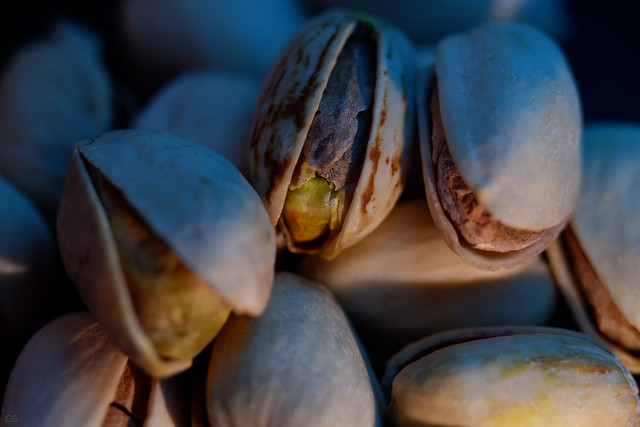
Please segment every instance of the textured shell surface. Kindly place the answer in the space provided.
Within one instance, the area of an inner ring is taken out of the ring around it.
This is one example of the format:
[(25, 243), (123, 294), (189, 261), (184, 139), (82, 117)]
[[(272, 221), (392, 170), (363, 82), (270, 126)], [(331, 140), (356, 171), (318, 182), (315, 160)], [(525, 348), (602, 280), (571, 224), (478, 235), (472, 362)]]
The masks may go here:
[(359, 24), (367, 24), (373, 33), (377, 60), (371, 125), (363, 165), (350, 207), (343, 222), (341, 231), (320, 250), (330, 258), (342, 248), (352, 244), (379, 224), (395, 203), (402, 189), (407, 163), (401, 160), (408, 154), (412, 132), (414, 63), (411, 45), (402, 33), (373, 19), (341, 10), (332, 10), (316, 17), (294, 37), (273, 65), (264, 83), (252, 126), (250, 165), (251, 181), (264, 202), (273, 224), (277, 224), (281, 215), (291, 180), (313, 119), (340, 51)]
[(568, 217), (577, 196), (580, 178), (580, 146), (582, 127), (581, 107), (576, 85), (564, 55), (553, 41), (538, 30), (522, 24), (486, 24), (466, 33), (449, 37), (437, 45), (435, 67), (444, 130), (451, 154), (462, 177), (480, 202), (504, 224), (525, 230), (538, 231), (556, 226)]
[(112, 401), (127, 360), (126, 356), (118, 350), (97, 321), (88, 313), (77, 312), (68, 314), (49, 323), (32, 337), (22, 351), (11, 374), (2, 408), (2, 414), (17, 414), (19, 423), (32, 426), (71, 425), (100, 426)]
[(213, 345), (207, 380), (207, 412), (212, 425), (296, 426), (310, 424), (321, 426), (345, 425), (356, 426), (380, 425), (375, 392), (372, 385), (379, 391), (379, 385), (368, 369), (356, 339), (341, 308), (325, 288), (291, 273), (279, 273), (276, 277), (272, 297), (264, 314), (258, 317), (235, 316), (228, 324)]
[(400, 423), (419, 420), (424, 423), (437, 424), (493, 426), (512, 425), (637, 425), (639, 412), (637, 386), (632, 376), (610, 352), (575, 333), (571, 334), (532, 330), (528, 333), (521, 333), (454, 343), (442, 346), (406, 365), (394, 378), (391, 403), (387, 410), (388, 415)]
[(640, 314), (638, 307), (640, 292), (637, 281), (640, 274), (640, 208), (640, 173), (637, 168), (640, 157), (640, 125), (636, 123), (620, 123), (605, 122), (588, 125), (585, 130), (584, 146), (583, 187), (570, 220), (570, 225), (591, 265), (617, 306), (636, 329), (640, 327)]

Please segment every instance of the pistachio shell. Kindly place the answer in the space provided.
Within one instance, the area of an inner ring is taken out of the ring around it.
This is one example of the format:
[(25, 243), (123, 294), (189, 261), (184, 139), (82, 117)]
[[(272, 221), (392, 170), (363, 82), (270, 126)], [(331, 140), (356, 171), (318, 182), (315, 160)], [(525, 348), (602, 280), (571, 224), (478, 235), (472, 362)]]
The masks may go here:
[(325, 289), (290, 273), (278, 273), (272, 295), (266, 310), (261, 317), (234, 316), (214, 342), (207, 380), (207, 410), (211, 425), (294, 426), (304, 425), (325, 426), (369, 426), (379, 424), (376, 400), (372, 386), (377, 387), (377, 381), (371, 375), (344, 313)]
[(0, 86), (0, 172), (13, 182), (33, 200), (51, 224), (55, 223), (55, 217), (66, 173), (70, 151), (76, 141), (107, 131), (111, 125), (113, 113), (112, 90), (108, 74), (101, 58), (100, 42), (93, 32), (72, 21), (63, 20), (56, 23), (51, 35), (25, 46), (12, 58), (3, 72)]
[(637, 165), (640, 160), (640, 124), (591, 124), (585, 131), (584, 150), (583, 187), (570, 220), (570, 224), (585, 254), (608, 292), (624, 315), (636, 328), (640, 330), (640, 312), (637, 307), (640, 300), (640, 287), (637, 282), (640, 275), (640, 172)]
[(2, 408), (2, 414), (17, 414), (19, 424), (33, 426), (70, 425), (100, 426), (115, 395), (121, 375), (127, 362), (127, 357), (116, 348), (96, 320), (89, 313), (72, 313), (57, 319), (47, 325), (34, 335), (24, 348), (11, 374)]
[(640, 319), (637, 308), (640, 292), (637, 285), (640, 255), (640, 226), (637, 203), (640, 175), (637, 170), (637, 162), (640, 157), (640, 127), (637, 123), (604, 122), (589, 124), (585, 130), (583, 149), (583, 186), (570, 221), (571, 231), (587, 261), (603, 288), (607, 298), (597, 297), (598, 304), (609, 300), (613, 303), (598, 313), (606, 323), (619, 315), (622, 322), (628, 322), (630, 327), (626, 329), (616, 322), (610, 323), (615, 329), (615, 335), (609, 330), (600, 329), (594, 320), (594, 308), (588, 304), (574, 271), (577, 261), (569, 257), (569, 252), (558, 242), (548, 249), (549, 260), (560, 289), (580, 329), (606, 343), (629, 370), (635, 373), (640, 372), (640, 357), (637, 350), (640, 345), (636, 333), (626, 334), (632, 330), (640, 331)]
[(108, 179), (146, 224), (178, 257), (188, 269), (202, 278), (240, 313), (258, 314), (265, 308), (273, 278), (273, 267), (275, 260), (275, 235), (260, 200), (246, 180), (227, 160), (210, 149), (166, 132), (129, 130), (109, 132), (99, 137), (78, 143), (74, 149), (58, 217), (58, 241), (65, 266), (86, 305), (101, 322), (114, 341), (131, 358), (154, 376), (167, 376), (187, 368), (192, 361), (160, 358), (138, 323), (122, 270), (109, 223), (87, 169), (93, 168)]
[(494, 333), (488, 338), (462, 339), (456, 342), (443, 342), (425, 355), (418, 355), (397, 374), (393, 381), (392, 400), (385, 414), (397, 425), (454, 425), (467, 426), (536, 425), (579, 425), (584, 426), (619, 425), (636, 425), (640, 420), (640, 403), (637, 396), (638, 388), (632, 376), (609, 351), (578, 334), (545, 328), (547, 330), (511, 331), (507, 336)]
[(536, 231), (556, 226), (569, 215), (576, 198), (580, 176), (581, 108), (575, 83), (563, 54), (554, 42), (532, 27), (513, 24), (495, 24), (481, 27), (464, 35), (453, 36), (440, 42), (437, 48), (435, 66), (443, 123), (450, 150), (461, 174), (476, 196), (500, 221), (513, 227)]
[(252, 183), (265, 204), (274, 226), (278, 223), (293, 174), (309, 130), (336, 60), (346, 41), (353, 33), (359, 22), (370, 23), (375, 34), (377, 63), (371, 126), (364, 161), (350, 206), (339, 234), (326, 242), (320, 250), (323, 256), (330, 257), (357, 241), (376, 227), (397, 201), (403, 186), (403, 178), (406, 174), (407, 161), (402, 160), (408, 156), (412, 134), (414, 65), (411, 46), (402, 33), (370, 18), (340, 10), (333, 10), (318, 16), (296, 35), (274, 63), (264, 83), (252, 126), (250, 166)]
[(210, 71), (190, 71), (181, 74), (164, 85), (138, 114), (133, 123), (133, 128), (140, 129), (165, 130), (190, 140), (210, 147), (230, 160), (244, 175), (248, 176), (247, 154), (249, 130), (246, 124), (250, 122), (257, 101), (260, 85), (257, 79), (241, 75)]
[(325, 260), (312, 255), (302, 261), (300, 268), (302, 274), (326, 285), (336, 296), (364, 338), (370, 336), (373, 342), (388, 352), (426, 335), (448, 329), (475, 326), (519, 324), (542, 324), (549, 320), (555, 304), (554, 283), (547, 267), (537, 257), (524, 266), (508, 270), (486, 271), (470, 266), (449, 249), (430, 216), (425, 201), (400, 202), (380, 226), (369, 235), (331, 260)]
[(449, 246), (470, 264), (483, 269), (511, 268), (526, 262), (546, 248), (566, 224), (578, 193), (580, 178), (582, 118), (578, 94), (569, 68), (560, 50), (551, 40), (535, 29), (519, 24), (487, 24), (467, 33), (450, 37), (439, 43), (436, 49), (435, 74), (443, 127), (450, 153), (464, 182), (469, 186), (477, 200), (502, 224), (521, 230), (543, 233), (538, 240), (518, 250), (503, 253), (474, 249), (459, 235), (444, 211), (438, 197), (435, 174), (431, 159), (431, 138), (428, 120), (428, 76), (423, 76), (418, 115), (425, 185), (430, 210), (436, 223), (442, 230)]

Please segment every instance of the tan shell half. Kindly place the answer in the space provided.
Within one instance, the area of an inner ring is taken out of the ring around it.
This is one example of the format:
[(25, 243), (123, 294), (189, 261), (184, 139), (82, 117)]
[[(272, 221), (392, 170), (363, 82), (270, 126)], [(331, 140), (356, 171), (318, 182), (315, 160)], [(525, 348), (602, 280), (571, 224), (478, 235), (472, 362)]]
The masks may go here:
[[(17, 417), (16, 423), (32, 426), (72, 425), (89, 427), (111, 425), (108, 421), (123, 420), (124, 426), (129, 416), (112, 408), (112, 402), (118, 401), (118, 390), (122, 385), (123, 377), (127, 375), (127, 357), (117, 349), (98, 322), (87, 312), (74, 312), (63, 316), (49, 323), (34, 335), (23, 349), (11, 374), (2, 408), (4, 413)], [(148, 405), (140, 410), (145, 414), (145, 425), (187, 425), (187, 415), (184, 402), (177, 397), (179, 381), (171, 380), (149, 380), (148, 396), (141, 396)], [(123, 381), (136, 381), (130, 377)]]
[[(581, 107), (576, 86), (563, 54), (553, 41), (534, 28), (519, 24), (486, 24), (466, 33), (444, 39), (437, 45), (435, 61), (435, 87), (428, 87), (431, 76), (422, 75), (418, 117), (425, 183), (430, 209), (436, 223), (442, 229), (449, 246), (468, 262), (477, 267), (487, 269), (508, 268), (525, 262), (548, 246), (566, 224), (576, 199), (580, 182), (580, 145), (582, 129)], [(431, 126), (428, 109), (430, 94), (437, 86), (443, 127), (450, 152), (460, 174), (477, 199), (502, 224), (519, 229), (537, 232), (546, 230), (541, 239), (523, 249), (504, 253), (482, 251), (471, 247), (458, 235), (439, 202), (431, 156)]]
[(316, 17), (292, 39), (272, 67), (264, 83), (253, 122), (249, 160), (251, 181), (264, 203), (275, 227), (282, 213), (289, 185), (313, 119), (340, 51), (360, 21), (371, 24), (375, 32), (377, 61), (372, 120), (364, 162), (351, 204), (340, 232), (335, 239), (327, 241), (320, 250), (323, 256), (330, 257), (357, 241), (376, 227), (395, 204), (403, 188), (408, 163), (406, 159), (409, 153), (413, 131), (414, 105), (413, 97), (414, 63), (411, 46), (403, 34), (370, 18), (340, 10), (332, 10)]
[(538, 257), (523, 266), (509, 270), (489, 271), (472, 267), (450, 250), (428, 212), (425, 200), (399, 203), (380, 226), (369, 235), (331, 260), (324, 260), (317, 256), (309, 256), (301, 262), (300, 273), (327, 286), (334, 294), (352, 320), (363, 340), (385, 352), (394, 352), (411, 342), (430, 334), (450, 329), (475, 326), (504, 325), (530, 325), (545, 324), (552, 315), (556, 300), (555, 284), (548, 269)]
[[(574, 235), (582, 250), (610, 298), (623, 316), (636, 330), (640, 330), (640, 313), (638, 306), (640, 299), (640, 287), (637, 280), (640, 275), (640, 172), (637, 165), (640, 160), (640, 124), (634, 123), (602, 122), (588, 125), (585, 130), (584, 145), (583, 186), (569, 224)], [(549, 258), (559, 285), (580, 328), (591, 335), (605, 341), (632, 372), (640, 374), (640, 354), (636, 351), (627, 350), (619, 343), (615, 343), (602, 335), (595, 323), (591, 308), (584, 299), (572, 270), (571, 261), (558, 242), (549, 251)]]
[(63, 262), (84, 302), (122, 351), (154, 376), (168, 376), (188, 368), (192, 360), (169, 360), (160, 358), (138, 323), (122, 270), (109, 222), (89, 175), (88, 166), (97, 170), (115, 187), (156, 236), (169, 246), (188, 269), (202, 278), (240, 313), (256, 315), (262, 312), (267, 302), (272, 284), (275, 258), (275, 234), (260, 199), (235, 167), (220, 155), (208, 148), (166, 132), (134, 130), (108, 132), (96, 138), (80, 142), (74, 148), (58, 216), (58, 239)]
[(408, 347), (391, 360), (383, 382), (387, 385), (392, 384), (390, 404), (384, 413), (391, 425), (403, 426), (442, 425), (470, 426), (563, 425), (598, 426), (606, 425), (635, 426), (640, 422), (640, 403), (637, 396), (638, 388), (632, 376), (613, 354), (587, 336), (573, 331), (555, 328), (499, 328), (455, 330), (429, 337)]
[(217, 426), (299, 426), (303, 425), (326, 426), (367, 426), (380, 425), (380, 415), (377, 408), (377, 398), (381, 399), (378, 382), (368, 368), (366, 360), (342, 310), (325, 288), (291, 273), (277, 273), (272, 296), (263, 315), (259, 317), (233, 316), (213, 344), (206, 386), (207, 410), (210, 424)]

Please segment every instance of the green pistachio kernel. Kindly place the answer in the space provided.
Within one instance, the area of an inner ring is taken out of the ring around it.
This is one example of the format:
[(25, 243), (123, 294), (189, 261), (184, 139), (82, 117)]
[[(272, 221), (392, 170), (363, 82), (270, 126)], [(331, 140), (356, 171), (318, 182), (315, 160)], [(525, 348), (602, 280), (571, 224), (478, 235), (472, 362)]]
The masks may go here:
[(329, 232), (336, 212), (337, 199), (335, 193), (326, 179), (316, 175), (298, 188), (288, 191), (283, 211), (283, 218), (294, 241), (300, 243), (309, 242), (322, 237)]

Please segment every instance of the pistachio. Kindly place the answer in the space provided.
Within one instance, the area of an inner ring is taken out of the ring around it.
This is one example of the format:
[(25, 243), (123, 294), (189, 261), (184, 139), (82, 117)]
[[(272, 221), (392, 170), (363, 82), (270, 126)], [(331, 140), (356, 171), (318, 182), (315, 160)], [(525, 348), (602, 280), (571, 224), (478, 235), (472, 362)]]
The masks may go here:
[(253, 315), (261, 313), (267, 301), (272, 281), (275, 258), (275, 234), (259, 198), (237, 169), (213, 150), (165, 132), (127, 130), (110, 132), (94, 139), (82, 141), (75, 146), (58, 216), (58, 238), (63, 262), (83, 301), (105, 328), (116, 344), (133, 360), (154, 376), (167, 376), (186, 369), (194, 358), (216, 335), (232, 310)]
[(391, 424), (399, 426), (446, 425), (466, 426), (561, 425), (600, 426), (604, 425), (635, 426), (640, 422), (640, 404), (637, 385), (629, 372), (611, 352), (584, 334), (564, 329), (535, 327), (509, 328), (498, 328), (455, 330), (432, 336), (411, 345), (392, 358), (382, 384), (392, 384), (391, 401), (385, 412)]
[(549, 258), (561, 289), (581, 329), (606, 342), (633, 373), (640, 373), (640, 318), (637, 308), (640, 295), (637, 279), (640, 272), (640, 219), (638, 215), (637, 201), (639, 197), (640, 175), (636, 167), (639, 159), (640, 124), (606, 122), (588, 125), (585, 130), (583, 149), (583, 187), (566, 231), (562, 235), (563, 239), (549, 250)]
[(284, 233), (289, 251), (319, 253), (330, 258), (374, 229), (395, 204), (402, 190), (407, 171), (407, 161), (412, 136), (414, 63), (410, 44), (402, 33), (372, 18), (339, 10), (333, 10), (316, 17), (295, 36), (273, 65), (265, 80), (252, 124), (250, 167), (251, 181), (264, 202), (273, 224)]
[(379, 384), (368, 367), (366, 360), (343, 312), (327, 290), (321, 286), (290, 273), (281, 272), (276, 275), (272, 296), (264, 313), (260, 317), (233, 316), (213, 344), (206, 389), (206, 408), (210, 424), (217, 426), (243, 425), (262, 426), (295, 426), (311, 424), (315, 426), (364, 426), (381, 425), (376, 400), (379, 395)]
[(113, 112), (112, 88), (106, 67), (102, 61), (100, 41), (92, 31), (73, 21), (59, 20), (55, 25), (51, 34), (19, 49), (8, 63), (0, 82), (0, 172), (29, 196), (35, 203), (51, 225), (55, 224), (55, 218), (67, 169), (69, 155), (74, 143), (82, 139), (107, 131), (112, 124)]
[(450, 247), (466, 261), (480, 269), (510, 268), (528, 261), (544, 250), (565, 226), (576, 199), (580, 181), (580, 142), (582, 129), (581, 110), (577, 90), (566, 60), (556, 44), (534, 28), (518, 24), (486, 24), (466, 33), (449, 37), (438, 44), (434, 63), (435, 76), (431, 91), (426, 90), (430, 75), (423, 76), (419, 117), (419, 126), (426, 192), (430, 210)]
[[(184, 400), (179, 398), (180, 378), (176, 377), (169, 380), (155, 380), (149, 377), (127, 359), (111, 341), (101, 326), (88, 312), (73, 312), (54, 320), (37, 332), (29, 341), (21, 353), (11, 374), (2, 407), (2, 413), (15, 415), (19, 424), (33, 426), (68, 425), (97, 426), (120, 426), (156, 422), (166, 425), (187, 425), (188, 415)], [(171, 404), (165, 403), (170, 398)]]
[(508, 270), (488, 271), (470, 266), (449, 249), (429, 214), (424, 200), (401, 201), (379, 227), (366, 237), (331, 260), (325, 260), (315, 256), (309, 256), (302, 260), (299, 270), (301, 274), (327, 286), (342, 305), (367, 345), (376, 349), (375, 354), (389, 354), (426, 335), (454, 328), (495, 325), (539, 325), (549, 321), (555, 308), (556, 296), (555, 286), (549, 270), (539, 258), (535, 258), (525, 265)]
[(132, 128), (139, 129), (164, 130), (209, 147), (223, 155), (235, 165), (244, 175), (248, 176), (247, 152), (249, 130), (247, 126), (251, 119), (256, 103), (260, 87), (259, 80), (251, 77), (216, 71), (192, 71), (182, 73), (162, 86), (145, 106), (139, 111), (132, 124)]

